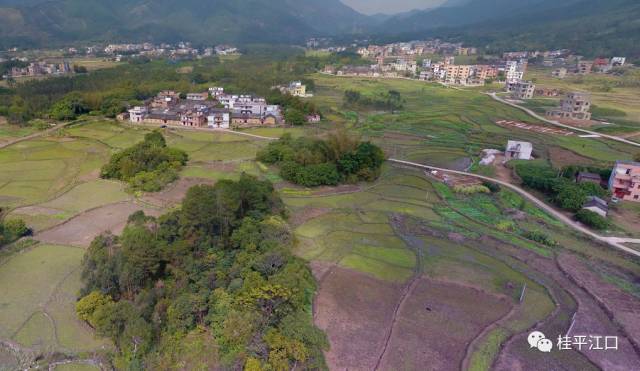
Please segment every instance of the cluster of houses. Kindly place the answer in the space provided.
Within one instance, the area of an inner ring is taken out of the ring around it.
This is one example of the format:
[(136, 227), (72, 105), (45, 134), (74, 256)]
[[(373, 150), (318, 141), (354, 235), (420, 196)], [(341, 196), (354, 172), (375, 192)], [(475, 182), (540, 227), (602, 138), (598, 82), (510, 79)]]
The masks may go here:
[(66, 60), (60, 63), (50, 63), (39, 61), (29, 63), (29, 65), (25, 67), (14, 67), (2, 77), (6, 79), (27, 76), (62, 75), (74, 72), (71, 66)]
[(419, 41), (414, 41), (381, 45), (371, 45), (357, 49), (357, 53), (363, 57), (368, 59), (414, 57), (417, 56), (437, 54), (446, 55), (472, 55), (477, 54), (477, 49), (473, 47), (464, 47), (462, 43), (451, 43), (442, 41), (438, 39), (433, 40)]
[[(164, 43), (156, 45), (151, 43), (129, 44), (109, 44), (101, 51), (110, 56), (116, 61), (121, 60), (124, 56), (137, 57), (148, 57), (152, 58), (163, 57), (179, 58), (180, 57), (193, 57), (197, 58), (206, 57), (210, 57), (214, 55), (235, 55), (239, 54), (239, 50), (235, 47), (230, 45), (220, 45), (213, 47), (197, 48), (192, 46), (191, 42), (180, 42), (174, 45)], [(100, 50), (94, 47), (91, 51), (95, 52)]]
[(240, 128), (264, 126), (275, 126), (284, 122), (281, 107), (277, 105), (271, 105), (266, 102), (265, 98), (248, 95), (235, 95), (225, 93), (224, 89), (219, 87), (213, 87), (206, 92), (182, 95), (174, 91), (163, 91), (144, 105), (134, 107), (118, 118), (122, 120), (128, 120), (133, 123), (144, 123), (160, 125), (218, 129)]

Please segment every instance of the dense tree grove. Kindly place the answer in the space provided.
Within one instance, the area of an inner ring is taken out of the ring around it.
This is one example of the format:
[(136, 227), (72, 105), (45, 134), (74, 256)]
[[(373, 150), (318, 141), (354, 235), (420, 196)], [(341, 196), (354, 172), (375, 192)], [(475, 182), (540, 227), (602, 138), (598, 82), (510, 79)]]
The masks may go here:
[(385, 155), (380, 148), (369, 142), (360, 142), (352, 139), (342, 132), (332, 134), (325, 140), (320, 139), (304, 138), (293, 139), (290, 135), (286, 135), (276, 142), (270, 143), (267, 148), (259, 152), (257, 157), (259, 161), (269, 164), (276, 164), (280, 166), (280, 173), (283, 178), (297, 184), (310, 187), (324, 185), (336, 185), (342, 182), (373, 181), (379, 176), (381, 167), (385, 159)]
[(146, 135), (144, 141), (113, 155), (109, 163), (105, 164), (101, 171), (101, 177), (107, 179), (116, 179), (128, 182), (132, 190), (151, 192), (159, 191), (165, 186), (178, 178), (178, 171), (188, 162), (188, 156), (183, 150), (167, 147), (165, 139), (160, 132), (156, 131)]
[[(581, 209), (587, 200), (588, 196), (604, 197), (608, 195), (608, 191), (597, 184), (591, 183), (575, 183), (575, 175), (580, 168), (576, 167), (570, 167), (563, 170), (556, 170), (547, 165), (543, 165), (534, 163), (518, 163), (515, 167), (517, 175), (521, 178), (524, 185), (542, 192), (549, 196), (552, 201), (558, 206), (569, 211), (575, 212)], [(590, 169), (593, 171), (607, 175), (607, 170), (599, 169)]]
[(211, 369), (215, 368), (261, 370), (326, 369), (322, 352), (328, 345), (325, 335), (312, 324), (311, 303), (316, 288), (314, 279), (306, 264), (291, 253), (293, 237), (285, 219), (285, 210), (271, 183), (243, 174), (238, 182), (223, 180), (214, 186), (202, 185), (191, 188), (184, 199), (182, 208), (155, 219), (140, 212), (133, 214), (121, 236), (103, 235), (94, 240), (85, 256), (82, 276), (86, 285), (76, 306), (78, 316), (95, 328), (99, 335), (111, 338), (118, 347), (118, 353), (114, 360), (115, 366), (124, 369)]
[(351, 107), (370, 108), (390, 111), (392, 114), (404, 107), (404, 101), (400, 93), (394, 90), (389, 90), (388, 92), (376, 94), (372, 96), (363, 95), (361, 92), (353, 90), (347, 90), (344, 94), (344, 102), (346, 106)]

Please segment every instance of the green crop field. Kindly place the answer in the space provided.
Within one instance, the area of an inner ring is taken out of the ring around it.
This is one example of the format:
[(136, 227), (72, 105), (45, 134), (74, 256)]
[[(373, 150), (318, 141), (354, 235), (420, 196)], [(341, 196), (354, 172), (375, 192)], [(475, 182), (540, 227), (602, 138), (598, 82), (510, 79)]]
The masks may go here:
[(80, 288), (79, 266), (84, 253), (82, 249), (68, 247), (47, 245), (37, 245), (12, 257), (0, 266), (0, 293), (2, 297), (0, 305), (3, 309), (0, 313), (0, 337), (7, 339), (12, 339), (24, 346), (44, 350), (52, 349), (60, 351), (81, 352), (97, 350), (108, 344), (103, 341), (95, 338), (89, 328), (75, 317), (74, 308), (75, 296)]

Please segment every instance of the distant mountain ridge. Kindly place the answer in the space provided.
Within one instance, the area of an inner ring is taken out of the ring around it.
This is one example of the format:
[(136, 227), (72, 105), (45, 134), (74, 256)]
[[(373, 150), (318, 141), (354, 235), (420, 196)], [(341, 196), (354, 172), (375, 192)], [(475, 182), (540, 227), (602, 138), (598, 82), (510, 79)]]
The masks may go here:
[(14, 44), (41, 45), (89, 40), (166, 41), (189, 40), (200, 43), (239, 42), (243, 43), (260, 42), (286, 43), (299, 42), (310, 36), (359, 33), (369, 28), (371, 20), (337, 0), (118, 0), (0, 0), (0, 44), (5, 47)]
[(170, 42), (186, 40), (203, 45), (226, 43), (248, 44), (253, 43), (301, 43), (310, 36), (337, 36), (344, 42), (367, 35), (380, 42), (440, 37), (494, 50), (569, 48), (588, 56), (619, 54), (640, 58), (640, 0), (448, 0), (439, 8), (411, 11), (391, 16), (383, 15), (364, 16), (337, 0), (0, 0), (0, 48), (15, 46), (50, 46), (89, 41), (105, 41), (110, 42), (133, 41)]
[[(377, 34), (386, 39), (417, 39), (436, 36), (464, 42), (470, 45), (486, 47), (495, 51), (507, 50), (568, 48), (588, 56), (593, 56), (618, 54), (640, 58), (640, 1), (635, 0), (453, 0), (447, 6), (414, 14), (410, 17), (391, 18), (376, 27)], [(448, 6), (455, 3), (462, 4), (457, 6)]]

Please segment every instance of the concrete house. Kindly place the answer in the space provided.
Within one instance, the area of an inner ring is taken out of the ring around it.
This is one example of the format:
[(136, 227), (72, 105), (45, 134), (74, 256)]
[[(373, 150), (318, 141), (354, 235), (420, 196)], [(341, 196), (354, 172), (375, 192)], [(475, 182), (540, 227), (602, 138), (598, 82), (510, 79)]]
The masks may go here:
[(621, 200), (640, 202), (640, 163), (628, 161), (618, 161), (615, 166), (609, 180), (609, 190), (612, 192), (613, 196)]
[(530, 160), (532, 157), (533, 146), (530, 142), (525, 142), (515, 141), (509, 140), (505, 152), (505, 162), (512, 160)]
[(513, 84), (512, 89), (511, 95), (513, 99), (525, 100), (532, 99), (534, 95), (536, 86), (533, 82), (529, 81), (520, 81)]
[(591, 115), (590, 111), (591, 107), (591, 100), (589, 95), (585, 93), (573, 92), (568, 94), (565, 98), (561, 100), (560, 105), (557, 109), (550, 110), (546, 112), (546, 116), (555, 119), (584, 120), (591, 120)]
[(223, 109), (211, 109), (209, 113), (207, 120), (208, 127), (215, 129), (227, 129), (230, 127), (231, 119), (231, 114), (229, 110)]

